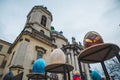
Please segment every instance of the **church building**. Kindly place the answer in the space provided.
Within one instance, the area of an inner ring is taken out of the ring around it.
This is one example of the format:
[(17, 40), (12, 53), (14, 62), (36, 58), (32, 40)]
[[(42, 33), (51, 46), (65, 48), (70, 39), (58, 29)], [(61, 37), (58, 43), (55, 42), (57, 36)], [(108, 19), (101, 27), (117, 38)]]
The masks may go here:
[[(47, 8), (48, 7), (40, 6), (34, 6), (31, 10), (27, 16), (27, 18), (26, 23), (24, 28), (21, 32), (17, 37), (13, 43), (5, 42), (7, 41), (0, 40), (0, 80), (3, 80), (3, 78), (9, 71), (9, 69), (11, 69), (13, 74), (11, 75), (15, 76), (19, 74), (21, 72), (23, 72), (22, 80), (28, 80), (27, 76), (26, 75), (32, 71), (32, 66), (36, 59), (42, 58), (45, 60), (46, 64), (49, 64), (50, 62), (49, 57), (51, 53), (54, 49), (58, 48), (62, 49), (65, 54), (66, 58), (66, 62), (74, 67), (74, 70), (70, 73), (71, 79), (72, 80), (72, 77), (76, 71), (80, 71), (80, 67), (78, 61), (78, 56), (80, 52), (81, 51), (83, 50), (83, 46), (79, 43), (76, 42), (74, 36), (72, 39), (72, 43), (68, 42), (68, 41), (65, 36), (64, 36), (62, 31), (56, 31), (52, 25), (51, 24), (53, 20), (53, 17), (51, 13)], [(82, 71), (86, 79), (87, 80), (91, 80), (89, 74), (89, 68), (88, 64), (81, 63)], [(61, 77), (60, 78), (58, 74), (58, 80), (62, 80)]]

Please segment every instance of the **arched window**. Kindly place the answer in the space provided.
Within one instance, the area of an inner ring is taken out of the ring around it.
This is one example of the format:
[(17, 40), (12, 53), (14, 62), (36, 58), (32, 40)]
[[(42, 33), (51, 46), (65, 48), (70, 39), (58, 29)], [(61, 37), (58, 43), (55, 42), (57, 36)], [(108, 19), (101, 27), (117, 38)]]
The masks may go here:
[(36, 59), (42, 58), (45, 53), (46, 53), (46, 49), (45, 49), (42, 47), (36, 46), (37, 55)]
[(41, 19), (41, 25), (45, 26), (46, 28), (46, 22), (47, 20), (46, 16), (43, 15)]
[(44, 57), (43, 56), (43, 52), (41, 51), (37, 51), (37, 59)]

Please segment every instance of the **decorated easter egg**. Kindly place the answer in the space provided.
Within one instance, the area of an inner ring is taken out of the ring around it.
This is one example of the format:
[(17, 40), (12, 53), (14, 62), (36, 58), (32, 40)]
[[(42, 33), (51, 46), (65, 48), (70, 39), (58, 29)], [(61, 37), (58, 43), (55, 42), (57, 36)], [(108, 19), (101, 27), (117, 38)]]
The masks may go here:
[(91, 31), (87, 33), (84, 38), (83, 43), (85, 48), (89, 47), (93, 45), (103, 43), (103, 39), (102, 38), (98, 33), (94, 31)]
[(63, 51), (61, 49), (57, 48), (58, 49), (54, 49), (50, 55), (50, 64), (63, 63), (65, 63), (66, 59), (65, 60), (65, 55)]
[(32, 71), (35, 73), (44, 73), (45, 72), (44, 67), (45, 69), (46, 64), (44, 60), (45, 59), (40, 58), (36, 60), (33, 65)]

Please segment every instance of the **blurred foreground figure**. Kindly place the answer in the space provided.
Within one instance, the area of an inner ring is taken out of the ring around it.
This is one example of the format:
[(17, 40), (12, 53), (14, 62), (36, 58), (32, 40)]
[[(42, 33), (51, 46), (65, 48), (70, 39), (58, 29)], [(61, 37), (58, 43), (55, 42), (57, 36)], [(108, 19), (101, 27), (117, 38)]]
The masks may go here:
[(75, 71), (75, 72), (73, 76), (73, 80), (82, 80), (80, 75), (79, 71)]
[(13, 74), (11, 70), (9, 70), (9, 72), (4, 76), (3, 80), (13, 80)]
[(102, 79), (99, 73), (95, 71), (90, 70), (90, 75), (92, 79), (93, 80), (102, 80)]

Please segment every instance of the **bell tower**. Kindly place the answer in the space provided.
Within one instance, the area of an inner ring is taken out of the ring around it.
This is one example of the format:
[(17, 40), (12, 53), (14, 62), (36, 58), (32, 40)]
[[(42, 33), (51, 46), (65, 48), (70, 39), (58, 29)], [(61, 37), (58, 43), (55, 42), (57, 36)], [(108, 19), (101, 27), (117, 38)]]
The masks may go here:
[(49, 31), (51, 24), (52, 20), (52, 16), (51, 11), (50, 13), (47, 9), (47, 7), (41, 6), (34, 6), (30, 12), (29, 13), (27, 17), (26, 27), (28, 24), (31, 24), (31, 28), (41, 33), (42, 33), (47, 36), (50, 37), (50, 29)]
[[(48, 57), (53, 49), (56, 48), (56, 45), (52, 43), (52, 39), (50, 29), (51, 24), (52, 20), (52, 16), (51, 12), (48, 11), (46, 7), (40, 6), (34, 6), (27, 16), (27, 18), (25, 26), (21, 33), (20, 33), (14, 42), (11, 46), (9, 50), (10, 56), (10, 57), (7, 63), (8, 67), (7, 65), (6, 68), (5, 73), (8, 72), (9, 68), (12, 66), (20, 66), (25, 69), (24, 70), (23, 79), (21, 80), (27, 80), (26, 74), (30, 73), (31, 71), (32, 66), (35, 60), (39, 59), (37, 58), (41, 58), (45, 59), (45, 60), (47, 64), (49, 63), (49, 59)], [(13, 72), (14, 76), (18, 75), (18, 71), (16, 70), (11, 71)]]

